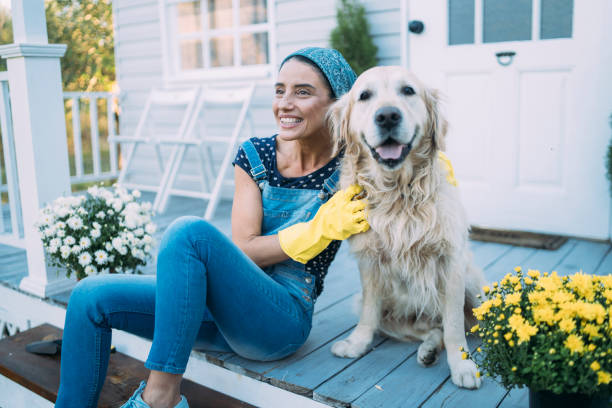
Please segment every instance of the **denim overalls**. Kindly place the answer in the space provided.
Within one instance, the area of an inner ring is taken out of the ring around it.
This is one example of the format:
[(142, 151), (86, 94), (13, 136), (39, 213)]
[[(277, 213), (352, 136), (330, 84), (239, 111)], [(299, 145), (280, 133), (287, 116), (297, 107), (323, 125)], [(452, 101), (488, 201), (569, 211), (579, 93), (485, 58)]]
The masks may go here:
[[(308, 221), (313, 218), (321, 205), (328, 200), (337, 188), (339, 176), (339, 169), (337, 169), (323, 182), (321, 190), (295, 189), (271, 186), (267, 179), (268, 174), (255, 147), (251, 141), (247, 140), (241, 146), (251, 167), (250, 171), (253, 178), (259, 186), (262, 192), (263, 217), (262, 226), (262, 235), (272, 235), (283, 229), (300, 222)], [(316, 277), (305, 270), (305, 265), (291, 259), (263, 269), (274, 279), (285, 286), (303, 305), (311, 314), (314, 303)]]

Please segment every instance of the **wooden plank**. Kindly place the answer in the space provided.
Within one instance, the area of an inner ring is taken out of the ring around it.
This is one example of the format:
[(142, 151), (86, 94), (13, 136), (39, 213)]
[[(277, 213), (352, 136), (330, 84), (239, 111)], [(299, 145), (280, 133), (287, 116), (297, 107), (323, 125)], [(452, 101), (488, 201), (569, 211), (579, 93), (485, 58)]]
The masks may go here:
[(392, 370), (416, 352), (419, 344), (415, 342), (401, 342), (389, 339), (361, 358), (344, 370), (315, 389), (313, 395), (313, 399), (334, 406), (349, 406), (349, 403), (355, 400), (367, 390), (373, 387)]
[[(62, 330), (48, 324), (44, 324), (0, 341), (0, 374), (42, 396), (50, 401), (55, 402), (59, 385), (60, 355), (48, 356), (37, 355), (25, 351), (25, 345), (33, 341), (48, 340), (61, 338)], [(99, 407), (115, 407), (126, 401), (138, 386), (141, 379), (147, 378), (149, 372), (140, 361), (121, 353), (117, 352), (111, 354), (106, 378), (99, 401)], [(180, 392), (188, 398), (190, 407), (253, 407), (245, 403), (188, 380), (183, 380)]]
[(561, 262), (576, 245), (578, 241), (571, 239), (558, 249), (553, 251), (549, 250), (539, 250), (525, 261), (525, 267), (529, 269), (536, 269), (543, 272), (548, 271), (548, 272), (552, 271), (555, 267), (561, 263)]
[(506, 396), (501, 403), (498, 408), (523, 408), (529, 406), (529, 392), (528, 388), (524, 388), (520, 389), (516, 388), (508, 392)]
[(329, 358), (333, 358), (328, 343), (333, 339), (352, 328), (357, 322), (357, 317), (351, 313), (352, 299), (347, 298), (313, 316), (313, 326), (310, 334), (304, 345), (295, 353), (287, 358), (282, 360), (267, 362), (261, 362), (250, 360), (237, 356), (233, 356), (223, 363), (223, 366), (233, 371), (239, 372), (257, 378), (262, 378), (262, 375), (276, 369), (289, 366), (299, 361), (311, 353), (322, 347), (324, 347), (329, 354)]
[(602, 275), (612, 274), (612, 248), (610, 248), (607, 253), (606, 255), (600, 264), (594, 272), (595, 274)]
[[(330, 347), (326, 346), (318, 349), (304, 358), (292, 364), (279, 367), (266, 374), (265, 379), (275, 386), (312, 398), (314, 388), (361, 359), (338, 358), (332, 355)], [(380, 345), (385, 339), (378, 336), (373, 339), (372, 347), (374, 348)]]
[(481, 387), (476, 390), (463, 389), (458, 387), (449, 380), (426, 401), (422, 406), (424, 408), (429, 407), (433, 408), (444, 407), (496, 407), (506, 394), (506, 389), (490, 378), (484, 377)]
[(484, 271), (486, 279), (490, 282), (499, 280), (508, 273), (513, 272), (516, 266), (521, 266), (523, 262), (536, 252), (536, 250), (532, 248), (520, 247), (511, 247), (511, 249), (500, 257), (493, 263), (488, 266)]
[(582, 270), (585, 274), (590, 274), (594, 272), (604, 258), (609, 249), (609, 244), (605, 243), (588, 241), (579, 241), (575, 247), (569, 253), (556, 268), (557, 272), (561, 275), (566, 275), (573, 274)]
[(486, 242), (488, 243), (482, 243), (477, 247), (473, 249), (474, 261), (476, 265), (483, 269), (484, 269), (491, 264), (500, 257), (507, 252), (511, 250), (512, 247), (509, 245), (493, 243)]

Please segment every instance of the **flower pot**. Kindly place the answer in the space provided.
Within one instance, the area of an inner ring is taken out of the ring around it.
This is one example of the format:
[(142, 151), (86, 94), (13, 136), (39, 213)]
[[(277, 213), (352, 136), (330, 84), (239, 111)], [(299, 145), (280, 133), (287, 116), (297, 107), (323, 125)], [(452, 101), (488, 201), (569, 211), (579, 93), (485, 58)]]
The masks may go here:
[(549, 391), (535, 391), (529, 390), (529, 407), (534, 408), (608, 408), (610, 399), (609, 396), (570, 393), (556, 394)]

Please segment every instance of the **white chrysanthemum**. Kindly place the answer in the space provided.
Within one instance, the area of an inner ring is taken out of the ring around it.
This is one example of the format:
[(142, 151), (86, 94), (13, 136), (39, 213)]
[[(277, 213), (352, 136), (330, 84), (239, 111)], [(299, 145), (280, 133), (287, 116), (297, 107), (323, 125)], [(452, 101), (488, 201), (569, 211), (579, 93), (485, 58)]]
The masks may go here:
[(88, 213), (83, 207), (79, 207), (77, 210), (77, 213), (82, 216), (84, 216), (88, 214)]
[(115, 248), (118, 252), (123, 245), (123, 240), (119, 237), (114, 237), (111, 242), (114, 249)]
[(47, 249), (50, 254), (54, 254), (58, 251), (59, 247), (56, 245), (49, 245), (49, 247)]
[(98, 197), (98, 196), (100, 193), (100, 188), (97, 186), (95, 185), (88, 188), (87, 192), (94, 197)]
[(50, 246), (55, 246), (57, 247), (61, 246), (61, 240), (58, 238), (54, 238), (50, 240), (49, 245)]
[(47, 226), (52, 224), (55, 220), (55, 218), (53, 214), (49, 212), (44, 212), (41, 216), (39, 220), (39, 223), (44, 226)]
[(103, 250), (99, 250), (94, 253), (94, 256), (97, 264), (102, 265), (106, 264), (108, 260), (108, 254)]
[(84, 269), (85, 274), (89, 276), (90, 275), (95, 274), (97, 273), (97, 269), (95, 266), (91, 265), (86, 265)]
[(101, 225), (97, 222), (93, 222), (92, 225), (93, 228), (96, 229), (101, 229)]
[(144, 235), (144, 229), (142, 228), (138, 228), (136, 229), (135, 229), (133, 233), (134, 233), (134, 235), (139, 237)]
[(156, 230), (156, 228), (155, 224), (152, 223), (148, 223), (145, 227), (145, 231), (149, 234), (154, 234)]
[(75, 244), (76, 243), (76, 239), (74, 237), (70, 236), (66, 236), (64, 239), (64, 244), (70, 246)]
[(111, 204), (113, 209), (118, 212), (122, 210), (123, 206), (123, 202), (119, 199), (113, 199)]
[(143, 260), (145, 259), (145, 254), (142, 250), (135, 248), (134, 247), (131, 251), (132, 256), (133, 256), (136, 258)]
[(55, 225), (55, 228), (60, 229), (64, 229), (66, 228), (66, 224), (62, 221), (58, 221)]
[(153, 239), (150, 235), (146, 235), (142, 237), (142, 241), (146, 244), (151, 244), (153, 243)]
[(131, 194), (136, 198), (140, 198), (141, 196), (141, 192), (138, 190), (133, 190)]
[(105, 244), (105, 248), (107, 251), (111, 251), (113, 248), (112, 244), (107, 242)]
[(97, 218), (104, 219), (106, 215), (104, 212), (105, 211), (99, 211), (96, 215)]
[(44, 235), (47, 237), (50, 237), (55, 235), (57, 231), (55, 227), (56, 226), (52, 226), (48, 228), (44, 231)]
[(90, 247), (91, 245), (91, 240), (87, 237), (82, 237), (79, 242), (79, 246), (80, 244), (81, 248), (86, 249)]
[(128, 251), (127, 247), (123, 246), (116, 250), (122, 255), (126, 255), (128, 252)]
[(82, 249), (79, 245), (75, 245), (71, 247), (71, 252), (74, 254), (79, 254), (82, 250)]
[(83, 226), (83, 220), (79, 217), (74, 216), (74, 217), (69, 218), (67, 221), (68, 226), (74, 230), (78, 230), (82, 228)]
[(114, 213), (115, 212), (111, 209), (108, 209), (107, 212), (108, 215), (113, 215)]
[(56, 236), (62, 238), (64, 237), (66, 233), (64, 229), (57, 229), (56, 232)]
[(62, 245), (60, 248), (61, 257), (64, 259), (68, 258), (71, 252), (70, 247), (66, 245)]
[(84, 252), (79, 255), (78, 261), (80, 265), (85, 266), (91, 264), (92, 258), (92, 257), (88, 252)]
[(101, 231), (98, 229), (93, 229), (92, 231), (91, 229), (90, 236), (94, 239), (99, 238), (101, 235)]
[(143, 250), (148, 254), (151, 253), (152, 249), (152, 246), (147, 244), (148, 245), (145, 245)]
[(62, 218), (68, 215), (70, 211), (71, 210), (67, 207), (63, 206), (54, 206), (53, 212), (55, 213), (56, 217), (61, 218)]

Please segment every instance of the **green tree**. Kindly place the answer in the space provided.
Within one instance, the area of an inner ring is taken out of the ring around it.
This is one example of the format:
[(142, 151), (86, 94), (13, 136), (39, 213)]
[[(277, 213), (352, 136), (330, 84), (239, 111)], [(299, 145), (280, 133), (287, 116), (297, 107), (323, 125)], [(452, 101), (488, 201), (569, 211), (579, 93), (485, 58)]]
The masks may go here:
[[(45, 6), (49, 44), (67, 44), (67, 51), (61, 60), (63, 89), (67, 91), (99, 91), (110, 90), (112, 84), (115, 80), (114, 49), (111, 0), (54, 0), (45, 2)], [(10, 13), (7, 9), (0, 7), (0, 44), (13, 43)], [(1, 60), (0, 65), (0, 70), (6, 70), (6, 60)]]
[(341, 52), (358, 75), (369, 68), (377, 65), (377, 59), (376, 57), (378, 49), (371, 37), (369, 24), (366, 18), (364, 5), (359, 4), (357, 0), (341, 0), (337, 10), (337, 27), (332, 30), (331, 35), (331, 46)]

